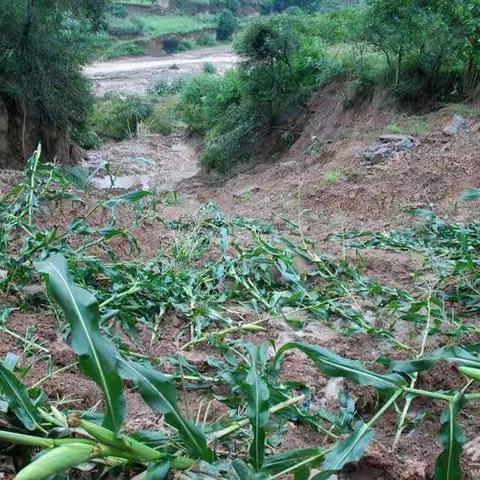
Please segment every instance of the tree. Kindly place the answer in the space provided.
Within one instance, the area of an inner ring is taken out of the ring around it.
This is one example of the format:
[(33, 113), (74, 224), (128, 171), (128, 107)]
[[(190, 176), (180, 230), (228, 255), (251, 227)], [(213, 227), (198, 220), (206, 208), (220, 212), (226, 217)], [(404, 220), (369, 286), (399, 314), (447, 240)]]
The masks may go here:
[(465, 88), (469, 82), (472, 89), (472, 75), (476, 80), (478, 76), (479, 32), (480, 5), (478, 0), (471, 1), (463, 0), (431, 0), (427, 2), (423, 0), (370, 0), (366, 11), (363, 32), (363, 39), (383, 52), (387, 60), (395, 89), (403, 96), (414, 98), (421, 96), (429, 97), (433, 95), (444, 96), (450, 91), (464, 90), (462, 94), (466, 93), (464, 88), (459, 84), (463, 82)]
[[(81, 126), (85, 120), (91, 104), (91, 99), (89, 83), (83, 76), (81, 66), (89, 59), (88, 36), (92, 29), (100, 28), (105, 0), (3, 0), (0, 10), (0, 97), (11, 104), (12, 116), (23, 116), (23, 130), (27, 119), (38, 123), (41, 129), (59, 129), (64, 131)], [(26, 156), (29, 152), (21, 152)]]
[(230, 40), (238, 27), (236, 19), (232, 11), (228, 9), (226, 9), (220, 14), (219, 18), (216, 32), (217, 40), (223, 41)]

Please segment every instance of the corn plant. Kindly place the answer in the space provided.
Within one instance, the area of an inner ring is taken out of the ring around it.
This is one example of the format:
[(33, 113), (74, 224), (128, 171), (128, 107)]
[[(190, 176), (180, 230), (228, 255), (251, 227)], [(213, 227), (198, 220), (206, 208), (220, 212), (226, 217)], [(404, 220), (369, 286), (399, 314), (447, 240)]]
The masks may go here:
[[(4, 415), (11, 429), (0, 431), (0, 442), (16, 446), (17, 479), (43, 479), (88, 465), (95, 472), (114, 476), (125, 470), (148, 480), (166, 478), (172, 471), (180, 478), (278, 479), (292, 476), (296, 479), (327, 479), (362, 457), (374, 437), (378, 422), (389, 410), (399, 413), (392, 446), (401, 438), (412, 403), (419, 397), (445, 404), (439, 427), (439, 441), (444, 448), (436, 463), (435, 480), (461, 479), (460, 457), (465, 440), (458, 421), (459, 412), (480, 397), (473, 387), (480, 376), (480, 362), (475, 345), (460, 345), (459, 335), (477, 330), (464, 314), (475, 308), (476, 224), (462, 226), (449, 224), (429, 214), (426, 230), (387, 235), (370, 234), (367, 242), (360, 243), (356, 232), (356, 247), (400, 248), (425, 254), (438, 269), (439, 283), (426, 294), (387, 287), (366, 277), (357, 266), (324, 256), (293, 222), (286, 221), (287, 234), (269, 225), (247, 218), (227, 218), (215, 207), (207, 204), (193, 221), (162, 221), (166, 229), (176, 233), (173, 242), (148, 261), (139, 257), (120, 258), (111, 245), (113, 239), (123, 238), (138, 253), (133, 230), (150, 213), (146, 201), (159, 201), (146, 192), (132, 192), (116, 197), (108, 193), (62, 230), (56, 227), (42, 227), (37, 218), (54, 201), (83, 201), (66, 177), (56, 167), (39, 163), (40, 151), (30, 162), (25, 181), (0, 201), (0, 258), (8, 273), (1, 286), (7, 306), (0, 311), (3, 331), (22, 341), (28, 347), (49, 351), (7, 328), (8, 315), (16, 308), (32, 308), (22, 300), (22, 289), (41, 275), (48, 287), (48, 297), (60, 318), (66, 321), (64, 336), (72, 346), (83, 374), (97, 384), (103, 399), (101, 412), (60, 409), (49, 402), (38, 388), (27, 389), (11, 355), (0, 363), (0, 394)], [(362, 362), (340, 356), (329, 349), (300, 342), (288, 342), (274, 351), (266, 344), (255, 345), (238, 338), (243, 333), (269, 333), (271, 319), (280, 319), (299, 330), (308, 322), (324, 322), (346, 335), (370, 334), (401, 354), (402, 361), (382, 358), (383, 371), (373, 371)], [(307, 356), (324, 376), (344, 378), (347, 383), (374, 388), (378, 393), (378, 408), (366, 418), (361, 419), (348, 392), (341, 393), (338, 412), (310, 408), (311, 391), (301, 382), (284, 381), (284, 361), (294, 349)], [(134, 337), (138, 321), (150, 326), (153, 340), (161, 329), (160, 319), (172, 311), (186, 322), (179, 354), (167, 359), (179, 372), (167, 375), (159, 369), (159, 360), (131, 350), (116, 333), (117, 325)], [(230, 408), (228, 417), (208, 422), (193, 421), (182, 409), (177, 393), (188, 380), (205, 389), (220, 386), (228, 392), (221, 400)], [(126, 430), (125, 384), (133, 387), (146, 404), (164, 420), (164, 431), (134, 432)], [(426, 390), (418, 387), (420, 377), (441, 362), (454, 363), (465, 378), (465, 386), (447, 391)], [(278, 451), (274, 440), (286, 430), (289, 420), (311, 427), (322, 436), (322, 441), (307, 448)], [(206, 376), (180, 354), (206, 342), (219, 355), (207, 359), (213, 374)], [(419, 348), (397, 338), (395, 324), (400, 321), (416, 325), (423, 331)], [(454, 345), (431, 351), (427, 339), (439, 332), (448, 332)], [(121, 228), (119, 209), (125, 207), (141, 210), (132, 228)], [(463, 297), (460, 313), (445, 315), (445, 303), (458, 300), (458, 291)], [(391, 325), (372, 322), (365, 309), (388, 316)], [(234, 312), (240, 307), (259, 317), (258, 321), (245, 321)], [(107, 222), (99, 226), (92, 221), (95, 211), (104, 210)], [(285, 309), (306, 313), (308, 320), (290, 319)], [(457, 285), (457, 297), (449, 295), (446, 286)], [(307, 270), (298, 267), (298, 259), (310, 266)]]

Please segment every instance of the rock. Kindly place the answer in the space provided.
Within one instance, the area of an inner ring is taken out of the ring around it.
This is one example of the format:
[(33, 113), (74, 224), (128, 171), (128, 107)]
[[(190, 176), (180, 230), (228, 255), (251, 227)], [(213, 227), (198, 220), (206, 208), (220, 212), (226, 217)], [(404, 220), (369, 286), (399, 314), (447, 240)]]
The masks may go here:
[(362, 154), (365, 159), (371, 163), (377, 163), (390, 158), (393, 156), (393, 150), (384, 144), (383, 143), (370, 145)]
[(397, 134), (393, 135), (387, 134), (379, 137), (380, 143), (376, 143), (371, 145), (364, 150), (361, 155), (365, 159), (370, 163), (374, 164), (397, 157), (398, 152), (404, 152), (413, 149), (415, 146), (415, 141), (413, 137), (408, 135), (399, 135)]
[(0, 268), (0, 282), (7, 279), (8, 275), (8, 271), (6, 270), (1, 270)]
[(411, 137), (407, 137), (395, 143), (395, 149), (397, 152), (400, 151), (407, 151), (413, 149), (415, 145), (414, 139)]
[(401, 142), (407, 140), (413, 140), (412, 136), (400, 134), (384, 134), (379, 137), (379, 140), (384, 143), (396, 143)]
[(176, 64), (172, 64), (169, 68), (169, 69), (174, 70), (180, 70), (180, 67)]
[(29, 285), (24, 288), (23, 292), (27, 300), (32, 300), (36, 297), (44, 293), (46, 293), (46, 289), (44, 285), (42, 284), (31, 284), (33, 285)]
[(256, 185), (251, 185), (253, 186), (248, 187), (237, 192), (232, 195), (236, 198), (242, 199), (245, 199), (249, 197), (253, 194), (258, 192), (260, 189), (260, 187)]
[(461, 116), (456, 114), (453, 118), (449, 125), (443, 129), (443, 133), (448, 136), (454, 136), (458, 135), (460, 131), (464, 129), (468, 126), (468, 122), (465, 118)]

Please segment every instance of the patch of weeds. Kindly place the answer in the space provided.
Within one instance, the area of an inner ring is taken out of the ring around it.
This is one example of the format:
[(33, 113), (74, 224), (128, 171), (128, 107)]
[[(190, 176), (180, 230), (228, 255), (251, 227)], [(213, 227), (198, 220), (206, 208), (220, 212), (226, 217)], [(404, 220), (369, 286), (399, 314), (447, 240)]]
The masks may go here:
[(427, 131), (429, 125), (427, 120), (423, 118), (419, 117), (414, 117), (406, 116), (404, 117), (398, 117), (394, 119), (387, 125), (385, 129), (386, 133), (393, 134), (399, 134), (416, 136), (420, 136), (424, 135)]
[(207, 62), (203, 64), (202, 71), (205, 74), (216, 74), (217, 72), (215, 65), (209, 62)]
[(98, 101), (95, 106), (91, 122), (94, 130), (99, 136), (110, 138), (117, 140), (123, 140), (136, 135), (138, 123), (149, 117), (153, 111), (152, 103), (148, 99), (137, 96), (125, 96), (114, 94), (105, 99)]
[(341, 170), (335, 169), (334, 169), (327, 171), (323, 176), (323, 180), (326, 184), (331, 185), (338, 183), (345, 178), (345, 172)]
[(179, 103), (180, 101), (178, 96), (161, 97), (160, 101), (156, 102), (150, 115), (146, 119), (141, 122), (143, 128), (153, 133), (159, 133), (165, 135), (173, 133), (178, 126), (179, 122)]

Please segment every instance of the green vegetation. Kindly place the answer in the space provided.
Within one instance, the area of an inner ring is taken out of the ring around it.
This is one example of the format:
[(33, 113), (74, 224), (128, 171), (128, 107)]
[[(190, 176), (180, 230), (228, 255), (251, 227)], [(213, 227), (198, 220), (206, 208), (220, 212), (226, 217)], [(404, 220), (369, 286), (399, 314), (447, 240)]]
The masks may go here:
[(232, 11), (227, 9), (221, 13), (218, 20), (217, 31), (217, 40), (224, 41), (231, 40), (233, 35), (238, 27), (236, 19)]
[[(461, 341), (480, 330), (469, 318), (479, 310), (478, 257), (479, 224), (453, 225), (427, 211), (415, 211), (425, 225), (400, 232), (353, 232), (341, 238), (359, 248), (382, 248), (411, 251), (425, 259), (425, 265), (437, 280), (432, 288), (413, 293), (375, 283), (346, 261), (335, 261), (316, 251), (314, 244), (291, 222), (285, 223), (292, 231), (281, 234), (273, 226), (244, 218), (229, 219), (210, 205), (192, 223), (166, 222), (164, 228), (178, 234), (176, 242), (151, 259), (118, 257), (112, 244), (121, 237), (138, 251), (136, 240), (131, 232), (146, 221), (158, 200), (146, 192), (132, 192), (116, 197), (106, 196), (63, 228), (36, 225), (38, 216), (54, 205), (53, 199), (79, 201), (67, 176), (57, 167), (39, 163), (40, 151), (29, 162), (25, 180), (0, 200), (0, 260), (9, 273), (0, 283), (1, 291), (13, 293), (1, 312), (5, 322), (13, 310), (38, 308), (27, 303), (20, 292), (34, 280), (45, 278), (49, 294), (42, 294), (41, 307), (55, 311), (71, 343), (83, 374), (96, 383), (103, 395), (103, 413), (59, 408), (47, 400), (38, 387), (26, 388), (18, 357), (9, 356), (0, 365), (0, 391), (4, 405), (1, 416), (16, 428), (0, 431), (1, 442), (19, 447), (10, 454), (27, 459), (18, 466), (17, 480), (43, 480), (89, 463), (93, 477), (100, 471), (116, 475), (123, 471), (150, 476), (174, 471), (194, 480), (200, 472), (218, 477), (274, 480), (293, 473), (307, 479), (313, 469), (324, 479), (362, 457), (384, 416), (398, 413), (394, 443), (403, 435), (414, 399), (423, 399), (425, 409), (444, 409), (438, 425), (442, 450), (436, 462), (435, 480), (445, 480), (445, 472), (461, 478), (461, 458), (464, 440), (459, 419), (461, 411), (480, 399), (474, 382), (480, 375), (479, 347)], [(366, 333), (387, 342), (392, 357), (383, 356), (374, 368), (315, 345), (288, 341), (268, 355), (266, 343), (253, 344), (242, 340), (242, 335), (262, 332), (275, 318), (288, 321), (292, 329), (302, 330), (307, 322), (328, 323), (330, 327), (355, 334)], [(354, 399), (343, 391), (337, 411), (328, 411), (311, 404), (312, 393), (302, 380), (285, 381), (282, 367), (292, 349), (302, 352), (324, 376), (338, 378), (379, 392), (373, 413), (358, 414)], [(115, 325), (133, 333), (139, 321), (156, 335), (159, 317), (174, 311), (193, 332), (177, 355), (167, 358), (172, 374), (160, 373), (157, 358), (148, 358), (126, 344)], [(187, 382), (199, 391), (222, 390), (216, 399), (228, 406), (228, 414), (212, 421), (194, 422), (178, 406)], [(164, 421), (168, 431), (123, 432), (128, 413), (125, 407), (125, 380)], [(440, 390), (418, 386), (419, 373), (431, 371), (443, 361), (458, 367), (459, 381)], [(316, 445), (301, 449), (277, 448), (292, 421), (316, 431), (323, 439)], [(206, 344), (217, 354), (208, 358), (209, 372), (200, 371), (182, 353)], [(402, 322), (421, 333), (420, 348), (403, 343), (396, 335), (397, 325)], [(50, 355), (47, 347), (20, 336), (4, 325), (4, 331), (25, 343), (26, 349)], [(118, 221), (126, 208), (137, 214), (134, 224), (124, 231)], [(438, 349), (435, 337), (440, 332), (449, 336), (449, 346)], [(365, 305), (386, 321), (372, 323), (361, 305)], [(107, 217), (103, 226), (92, 219), (92, 212), (102, 209)], [(306, 272), (298, 269), (298, 258), (314, 267)], [(308, 316), (289, 320), (285, 309)], [(478, 189), (464, 195), (469, 200), (480, 198)], [(247, 321), (247, 310), (260, 319)]]
[(59, 127), (65, 129), (72, 127), (80, 127), (87, 117), (91, 102), (88, 83), (81, 73), (81, 66), (88, 61), (87, 40), (92, 30), (96, 28), (101, 14), (98, 10), (102, 2), (43, 2), (37, 6), (28, 1), (5, 0), (0, 9), (0, 95), (20, 104), (28, 116), (39, 119), (46, 128)]
[(203, 17), (197, 16), (158, 16), (151, 15), (143, 17), (136, 17), (141, 25), (144, 33), (150, 37), (179, 33), (186, 33), (199, 32), (216, 26), (214, 17), (208, 16)]

